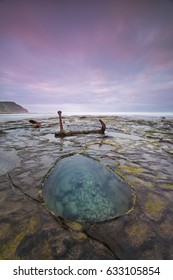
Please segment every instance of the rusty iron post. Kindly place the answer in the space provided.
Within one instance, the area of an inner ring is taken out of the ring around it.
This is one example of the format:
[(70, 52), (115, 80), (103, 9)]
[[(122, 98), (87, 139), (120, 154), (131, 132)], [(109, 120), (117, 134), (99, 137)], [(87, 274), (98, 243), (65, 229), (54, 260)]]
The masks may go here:
[(60, 132), (63, 132), (63, 125), (61, 116), (62, 112), (63, 111), (58, 111), (59, 118), (60, 126)]

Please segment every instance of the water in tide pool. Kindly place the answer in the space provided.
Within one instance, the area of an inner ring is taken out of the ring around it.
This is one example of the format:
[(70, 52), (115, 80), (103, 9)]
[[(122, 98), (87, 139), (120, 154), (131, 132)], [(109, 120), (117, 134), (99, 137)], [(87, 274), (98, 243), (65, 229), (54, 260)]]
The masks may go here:
[(65, 158), (59, 161), (52, 171), (48, 175), (45, 180), (43, 188), (43, 197), (47, 206), (54, 214), (73, 221), (98, 222), (108, 220), (128, 213), (133, 208), (134, 202), (134, 194), (130, 186), (122, 180), (110, 170), (106, 168), (98, 162), (85, 156), (79, 155), (73, 155)]

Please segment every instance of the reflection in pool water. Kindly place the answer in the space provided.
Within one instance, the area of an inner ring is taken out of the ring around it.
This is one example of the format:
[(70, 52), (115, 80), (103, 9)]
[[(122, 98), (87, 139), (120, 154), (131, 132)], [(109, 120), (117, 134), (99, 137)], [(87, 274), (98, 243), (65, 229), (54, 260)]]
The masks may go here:
[(130, 186), (128, 185), (110, 170), (106, 168), (98, 162), (90, 158), (79, 155), (73, 155), (65, 158), (58, 162), (57, 164), (47, 177), (44, 183), (43, 190), (43, 196), (47, 206), (54, 214), (70, 220), (93, 222), (105, 221), (124, 214), (128, 212), (133, 206), (134, 200), (133, 193)]

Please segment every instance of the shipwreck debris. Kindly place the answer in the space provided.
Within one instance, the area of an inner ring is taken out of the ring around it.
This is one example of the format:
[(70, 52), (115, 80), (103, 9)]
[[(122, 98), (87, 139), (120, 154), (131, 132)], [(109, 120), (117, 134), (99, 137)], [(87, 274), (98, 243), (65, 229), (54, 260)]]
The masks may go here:
[(99, 120), (101, 124), (101, 129), (84, 130), (78, 131), (65, 131), (63, 128), (62, 118), (61, 116), (62, 112), (60, 111), (58, 111), (60, 127), (60, 131), (59, 132), (55, 132), (55, 137), (59, 137), (74, 136), (80, 134), (98, 134), (96, 133), (100, 134), (104, 134), (105, 130), (106, 130), (106, 126), (104, 122), (100, 119)]
[(36, 128), (40, 128), (41, 126), (41, 122), (37, 122), (37, 121), (31, 119), (31, 120), (28, 121), (34, 125), (31, 127)]
[(65, 131), (63, 129), (62, 116), (61, 118), (62, 111), (58, 111), (59, 118), (60, 126), (60, 132), (61, 132)]

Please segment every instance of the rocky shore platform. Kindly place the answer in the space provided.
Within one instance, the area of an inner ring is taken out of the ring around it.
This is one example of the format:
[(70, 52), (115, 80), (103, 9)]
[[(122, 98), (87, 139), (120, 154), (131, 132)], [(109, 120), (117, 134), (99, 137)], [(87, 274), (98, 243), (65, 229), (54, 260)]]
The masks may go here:
[[(100, 126), (98, 121), (99, 117), (105, 122), (107, 128), (104, 135), (96, 134), (79, 135), (61, 138), (55, 138), (54, 133), (59, 130), (58, 118), (41, 119), (41, 128), (34, 129), (27, 120), (5, 122), (1, 124), (0, 135), (0, 259), (56, 259), (60, 260), (83, 259), (87, 260), (96, 259), (129, 259), (173, 259), (173, 120), (157, 118), (153, 119), (139, 119), (131, 117), (109, 116), (100, 117), (90, 116), (72, 116), (63, 118), (64, 130), (79, 130), (96, 129)], [(80, 154), (96, 159), (103, 165), (112, 170), (133, 188), (136, 195), (136, 200), (134, 208), (130, 213), (114, 219), (103, 222), (95, 223), (74, 222), (55, 216), (47, 209), (42, 196), (42, 187), (45, 176), (58, 160), (65, 156)]]

